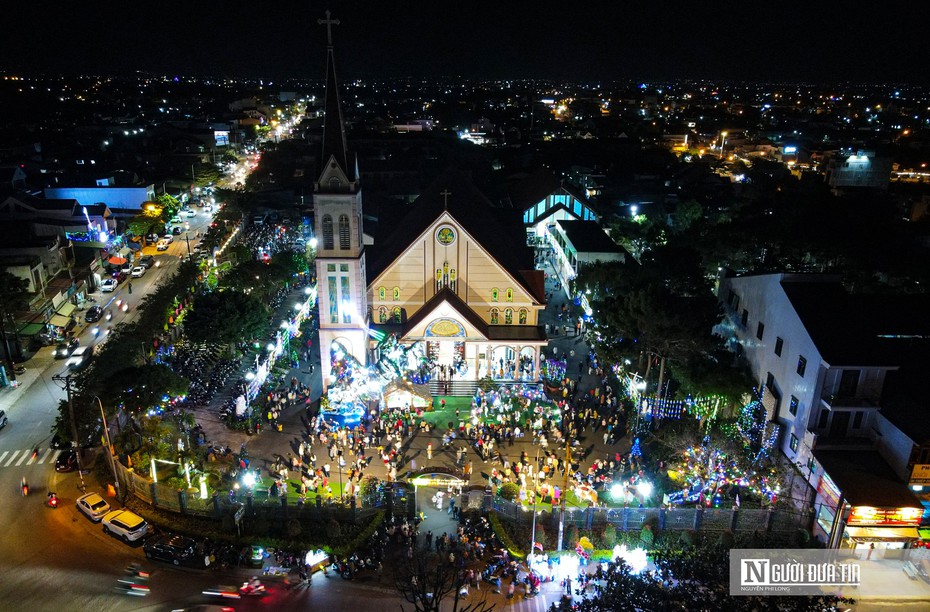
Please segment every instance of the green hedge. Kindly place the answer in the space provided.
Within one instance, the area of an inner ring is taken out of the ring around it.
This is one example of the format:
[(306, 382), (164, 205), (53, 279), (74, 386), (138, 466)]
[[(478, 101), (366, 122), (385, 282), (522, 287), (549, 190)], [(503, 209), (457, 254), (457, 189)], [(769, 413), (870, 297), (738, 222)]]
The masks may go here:
[(489, 522), (492, 528), (512, 557), (522, 559), (526, 557), (527, 551), (517, 545), (513, 540), (509, 533), (504, 526), (499, 517), (497, 512), (492, 511), (489, 518)]

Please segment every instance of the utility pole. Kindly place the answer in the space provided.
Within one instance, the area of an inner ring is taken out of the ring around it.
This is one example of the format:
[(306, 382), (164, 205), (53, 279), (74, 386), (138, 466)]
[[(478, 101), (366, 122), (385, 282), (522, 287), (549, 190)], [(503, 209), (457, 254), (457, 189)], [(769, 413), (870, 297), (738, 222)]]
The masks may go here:
[(94, 396), (97, 402), (100, 410), (107, 448), (107, 456), (108, 462), (114, 477), (114, 483), (117, 499), (120, 499), (120, 489), (119, 478), (116, 471), (115, 464), (114, 451), (109, 434), (108, 426), (102, 402), (98, 396)]
[(185, 233), (185, 238), (186, 240), (188, 253), (189, 257), (189, 261), (192, 261), (192, 255), (190, 246), (189, 235), (189, 231)]
[(565, 459), (565, 465), (563, 485), (561, 493), (560, 515), (558, 535), (557, 550), (563, 550), (564, 516), (566, 511), (567, 493), (569, 477), (569, 473), (571, 468), (571, 458), (570, 437), (566, 434)]
[(79, 476), (81, 483), (81, 487), (82, 493), (85, 489), (83, 474), (84, 469), (82, 463), (81, 448), (79, 442), (77, 425), (74, 411), (71, 382), (71, 374), (64, 375), (56, 375), (51, 378), (57, 382), (63, 382), (66, 391), (73, 439), (72, 444), (74, 448), (77, 462)]

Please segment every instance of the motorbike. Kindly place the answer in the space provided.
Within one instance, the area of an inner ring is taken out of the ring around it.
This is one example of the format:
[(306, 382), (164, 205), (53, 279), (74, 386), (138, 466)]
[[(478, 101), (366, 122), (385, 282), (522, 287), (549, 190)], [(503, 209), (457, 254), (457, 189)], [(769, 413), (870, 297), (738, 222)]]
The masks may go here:
[(28, 496), (29, 491), (29, 487), (27, 482), (26, 481), (24, 477), (21, 482), (22, 495), (25, 496), (23, 497)]
[(264, 584), (254, 579), (245, 582), (239, 590), (240, 595), (245, 596), (263, 596), (266, 592), (266, 588)]
[(96, 326), (91, 329), (91, 333), (93, 336), (97, 336), (99, 334), (100, 330), (99, 326)]
[(112, 318), (112, 314), (111, 310), (108, 309), (105, 316), (106, 321), (110, 321)]
[(55, 509), (59, 507), (59, 499), (56, 493), (50, 491), (46, 500), (46, 506), (52, 509)]
[(149, 595), (150, 590), (148, 586), (137, 583), (131, 580), (126, 580), (120, 579), (114, 590), (116, 593), (132, 596), (144, 597)]

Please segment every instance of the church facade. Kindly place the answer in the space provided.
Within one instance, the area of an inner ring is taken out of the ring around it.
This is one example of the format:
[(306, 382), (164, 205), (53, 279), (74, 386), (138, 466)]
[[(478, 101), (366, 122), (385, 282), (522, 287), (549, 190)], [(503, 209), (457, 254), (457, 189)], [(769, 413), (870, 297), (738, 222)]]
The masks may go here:
[[(328, 50), (322, 166), (313, 197), (318, 250), (316, 264), (318, 292), (321, 364), (331, 364), (350, 356), (362, 367), (385, 359), (386, 338), (394, 353), (404, 353), (406, 369), (418, 369), (433, 380), (474, 382), (486, 377), (498, 380), (538, 381), (541, 352), (548, 340), (539, 319), (546, 301), (543, 271), (534, 270), (534, 253), (526, 244), (525, 230), (518, 212), (496, 210), (465, 174), (455, 170), (445, 171), (407, 210), (380, 224), (384, 229), (366, 249), (362, 234), (362, 194), (355, 163), (348, 158), (331, 45)], [(324, 388), (335, 380), (334, 372), (323, 365)]]

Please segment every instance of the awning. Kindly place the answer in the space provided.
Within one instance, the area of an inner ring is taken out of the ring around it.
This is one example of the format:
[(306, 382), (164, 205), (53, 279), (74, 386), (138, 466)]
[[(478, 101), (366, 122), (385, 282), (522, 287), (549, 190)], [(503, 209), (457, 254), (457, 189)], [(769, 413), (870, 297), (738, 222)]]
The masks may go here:
[(859, 527), (847, 526), (845, 532), (847, 536), (858, 539), (881, 540), (891, 540), (914, 539), (920, 538), (917, 527)]
[(76, 308), (76, 306), (70, 302), (65, 302), (59, 309), (56, 314), (66, 317), (70, 317)]
[(128, 262), (125, 258), (117, 256), (111, 256), (107, 261), (110, 265), (119, 266), (123, 265)]
[(45, 324), (39, 323), (31, 323), (26, 325), (21, 329), (17, 332), (21, 336), (30, 336), (34, 335), (43, 331), (45, 327)]
[(930, 528), (918, 528), (918, 533), (920, 538), (926, 540), (930, 540)]
[(63, 328), (67, 326), (70, 322), (70, 318), (55, 314), (50, 318), (49, 323), (50, 325)]

